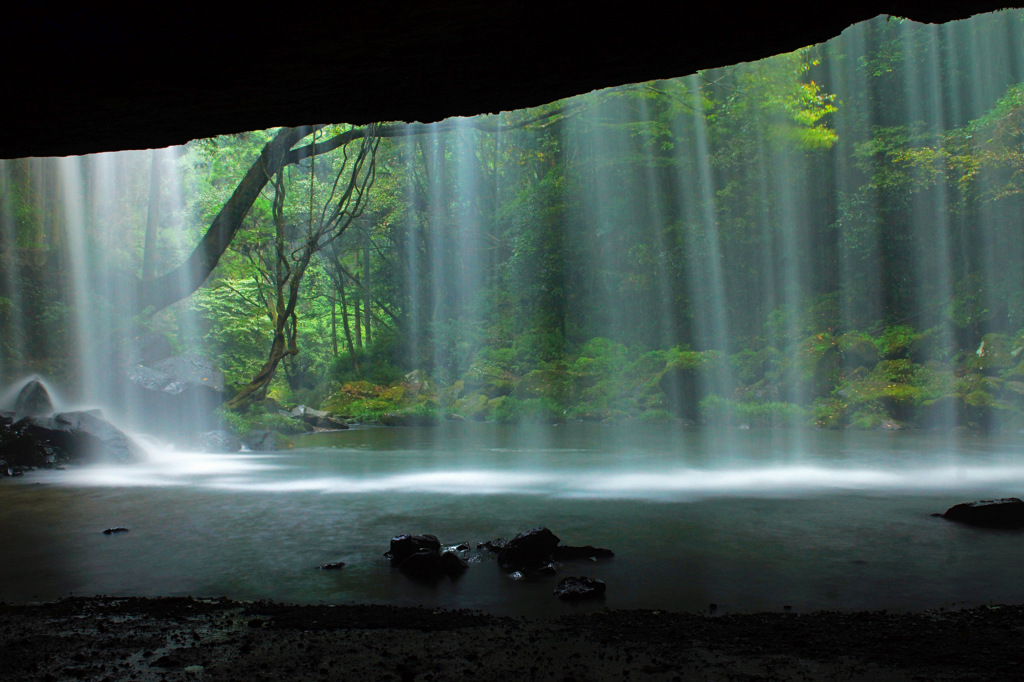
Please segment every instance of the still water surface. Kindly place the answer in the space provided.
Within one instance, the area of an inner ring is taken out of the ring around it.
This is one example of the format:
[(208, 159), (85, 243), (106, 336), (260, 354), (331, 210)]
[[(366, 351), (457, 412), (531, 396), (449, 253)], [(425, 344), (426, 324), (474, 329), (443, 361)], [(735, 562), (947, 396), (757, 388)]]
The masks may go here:
[[(448, 423), (436, 428), (367, 428), (308, 436), (295, 451), (209, 455), (153, 449), (150, 461), (130, 467), (91, 467), (41, 472), (0, 482), (0, 528), (5, 529), (0, 560), (0, 600), (48, 600), (69, 594), (194, 595), (316, 603), (372, 602), (482, 609), (499, 613), (551, 615), (581, 608), (661, 608), (696, 611), (717, 603), (719, 611), (850, 609), (915, 609), (994, 602), (1024, 602), (1019, 567), (1024, 559), (1024, 532), (970, 529), (929, 516), (963, 500), (1024, 495), (1024, 437), (956, 437), (948, 434), (682, 430), (672, 427), (611, 427), (588, 424), (513, 428), (487, 424)], [(557, 578), (516, 582), (484, 556), (459, 580), (428, 586), (411, 583), (380, 558), (394, 533), (435, 533), (446, 545), (508, 536), (537, 525), (548, 525), (567, 544), (589, 544), (613, 548), (617, 557), (606, 562), (567, 562), (561, 573), (606, 579), (609, 591), (603, 603), (579, 607), (560, 603), (550, 595)], [(348, 564), (339, 572), (318, 571), (316, 566), (335, 560)], [(128, 526), (130, 533), (107, 536), (100, 532), (110, 526)]]

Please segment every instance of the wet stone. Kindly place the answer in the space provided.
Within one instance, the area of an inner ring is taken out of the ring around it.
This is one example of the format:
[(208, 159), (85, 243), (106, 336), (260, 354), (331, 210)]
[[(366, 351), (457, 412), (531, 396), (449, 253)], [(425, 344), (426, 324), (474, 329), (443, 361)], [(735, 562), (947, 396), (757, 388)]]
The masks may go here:
[(576, 601), (601, 597), (605, 594), (606, 588), (605, 582), (599, 579), (582, 576), (580, 577), (568, 577), (559, 582), (554, 591), (554, 595), (563, 601)]

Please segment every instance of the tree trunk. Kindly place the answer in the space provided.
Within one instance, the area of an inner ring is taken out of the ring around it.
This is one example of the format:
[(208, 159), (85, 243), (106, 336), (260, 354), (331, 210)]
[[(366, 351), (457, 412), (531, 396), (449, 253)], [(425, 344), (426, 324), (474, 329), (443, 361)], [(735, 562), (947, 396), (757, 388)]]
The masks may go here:
[(344, 277), (340, 275), (338, 288), (341, 299), (343, 326), (350, 358), (352, 364), (353, 370), (357, 377), (360, 375), (358, 363), (355, 352), (349, 321), (347, 303), (344, 284)]
[(183, 264), (158, 278), (138, 283), (139, 296), (136, 303), (136, 313), (140, 313), (149, 308), (158, 311), (187, 296), (200, 287), (216, 266), (221, 256), (241, 226), (245, 216), (269, 180), (284, 167), (287, 155), (292, 146), (312, 132), (313, 127), (305, 126), (297, 128), (282, 128), (264, 148), (260, 156), (239, 183), (230, 198), (221, 209), (193, 252)]
[(356, 282), (358, 289), (354, 304), (354, 315), (355, 337), (357, 347), (362, 348), (363, 346), (361, 311), (361, 303), (363, 299), (363, 294), (360, 282), (357, 278)]
[(336, 312), (337, 302), (332, 296), (330, 299), (331, 305), (331, 329), (333, 358), (337, 358), (338, 354), (337, 320), (337, 314)]
[(370, 284), (370, 226), (367, 224), (364, 235), (363, 254), (363, 275), (364, 289), (362, 298), (364, 309), (364, 323), (365, 343), (366, 347), (370, 347), (372, 343), (370, 312), (370, 298), (368, 289)]

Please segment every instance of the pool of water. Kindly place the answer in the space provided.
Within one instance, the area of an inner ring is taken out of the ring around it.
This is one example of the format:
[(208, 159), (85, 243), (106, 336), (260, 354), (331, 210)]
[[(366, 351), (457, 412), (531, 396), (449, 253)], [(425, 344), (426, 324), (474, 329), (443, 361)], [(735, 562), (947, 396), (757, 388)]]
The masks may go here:
[[(716, 603), (719, 612), (794, 609), (915, 609), (995, 602), (1024, 602), (1018, 567), (1024, 557), (1024, 533), (963, 527), (929, 515), (966, 500), (1024, 495), (1024, 436), (956, 437), (948, 434), (747, 431), (581, 424), (511, 428), (490, 424), (448, 423), (436, 428), (366, 428), (308, 436), (289, 452), (212, 455), (151, 448), (150, 460), (133, 466), (100, 466), (36, 472), (19, 479), (0, 480), (0, 523), (4, 536), (0, 573), (0, 600), (47, 600), (70, 594), (194, 595), (320, 603), (370, 602), (481, 609), (498, 613), (550, 615), (583, 608), (664, 608), (697, 611)], [(609, 584), (605, 601), (580, 607), (559, 603), (550, 593), (558, 577), (517, 581), (502, 573), (490, 557), (469, 553), (470, 569), (460, 580), (429, 585), (413, 584), (380, 557), (395, 533), (434, 533), (447, 545), (508, 536), (539, 524), (549, 527), (567, 544), (590, 544), (614, 549), (614, 560), (565, 563), (561, 574), (600, 577)], [(346, 561), (342, 571), (319, 571), (318, 564)], [(102, 529), (125, 526), (129, 533), (104, 536)]]

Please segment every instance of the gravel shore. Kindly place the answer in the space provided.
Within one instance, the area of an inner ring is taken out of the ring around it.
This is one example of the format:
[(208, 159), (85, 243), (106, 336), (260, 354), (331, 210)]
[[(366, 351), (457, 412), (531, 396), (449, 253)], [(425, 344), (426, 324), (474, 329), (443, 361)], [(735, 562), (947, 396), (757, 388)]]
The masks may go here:
[(45, 604), (0, 604), (0, 679), (7, 680), (450, 680), (472, 679), (503, 680), (1004, 680), (1024, 677), (1024, 606), (996, 606), (914, 613), (846, 612), (736, 614), (716, 616), (658, 611), (603, 611), (548, 620), (378, 605), (298, 606), (264, 602), (238, 602), (224, 599), (76, 597)]

